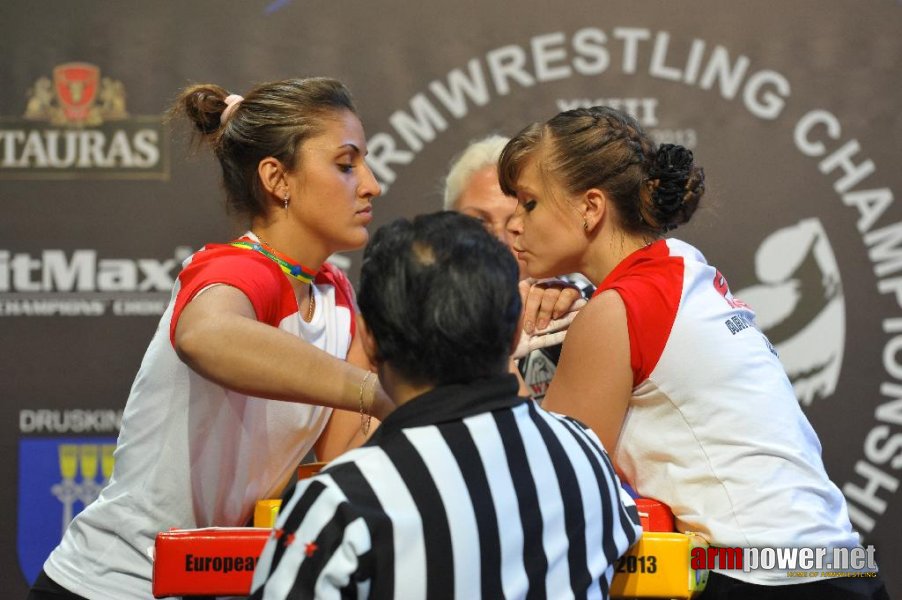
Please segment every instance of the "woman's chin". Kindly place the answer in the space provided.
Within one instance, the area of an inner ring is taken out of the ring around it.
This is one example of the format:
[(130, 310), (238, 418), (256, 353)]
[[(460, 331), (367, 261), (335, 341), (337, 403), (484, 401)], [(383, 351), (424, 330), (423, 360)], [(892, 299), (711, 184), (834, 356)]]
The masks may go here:
[(553, 277), (555, 277), (557, 274), (542, 268), (538, 265), (532, 264), (526, 264), (526, 275), (531, 278), (536, 279), (543, 279)]
[(343, 252), (359, 250), (365, 247), (369, 239), (369, 232), (364, 228), (360, 228), (356, 230), (345, 239), (341, 245), (341, 247), (335, 251)]

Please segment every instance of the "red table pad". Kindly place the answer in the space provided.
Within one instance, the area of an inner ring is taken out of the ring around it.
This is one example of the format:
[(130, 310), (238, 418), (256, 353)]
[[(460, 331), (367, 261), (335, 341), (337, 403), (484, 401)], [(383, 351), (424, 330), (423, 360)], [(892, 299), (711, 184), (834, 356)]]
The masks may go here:
[(159, 532), (155, 542), (155, 556), (153, 574), (153, 593), (155, 597), (202, 595), (249, 595), (254, 567), (272, 530), (268, 528), (235, 527), (231, 528), (210, 528)]

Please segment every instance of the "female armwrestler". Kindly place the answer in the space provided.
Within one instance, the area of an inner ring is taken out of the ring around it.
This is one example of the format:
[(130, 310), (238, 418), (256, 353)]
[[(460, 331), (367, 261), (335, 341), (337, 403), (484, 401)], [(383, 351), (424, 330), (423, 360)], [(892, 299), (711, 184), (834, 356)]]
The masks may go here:
[(334, 252), (362, 247), (367, 240), (373, 200), (381, 190), (365, 161), (366, 139), (349, 92), (339, 81), (323, 78), (285, 80), (259, 85), (243, 98), (214, 85), (195, 85), (182, 91), (174, 110), (186, 115), (211, 146), (221, 166), (228, 207), (248, 224), (246, 233), (230, 243), (209, 244), (186, 261), (174, 287), (172, 299), (147, 350), (124, 411), (112, 478), (97, 500), (76, 517), (47, 561), (28, 598), (151, 599), (152, 549), (157, 532), (168, 529), (247, 524), (257, 499), (278, 496), (303, 457), (313, 448), (320, 458), (329, 459), (352, 443), (370, 414), (383, 417), (393, 408), (373, 375), (361, 367), (368, 365), (355, 332), (355, 299), (346, 275), (325, 261)]
[[(676, 515), (678, 529), (701, 533), (715, 547), (856, 547), (860, 543), (849, 521), (845, 499), (824, 471), (818, 438), (803, 414), (774, 349), (756, 326), (752, 310), (732, 295), (723, 276), (692, 245), (662, 235), (690, 219), (704, 191), (704, 174), (685, 147), (669, 145), (656, 146), (633, 118), (604, 106), (563, 112), (544, 123), (528, 126), (507, 144), (498, 163), (502, 190), (518, 198), (518, 208), (510, 224), (514, 247), (532, 277), (580, 271), (598, 288), (572, 324), (543, 407), (581, 419), (599, 435), (625, 480), (641, 495), (667, 503)], [(886, 598), (880, 578), (789, 579), (784, 572), (730, 570), (713, 573), (704, 598)]]

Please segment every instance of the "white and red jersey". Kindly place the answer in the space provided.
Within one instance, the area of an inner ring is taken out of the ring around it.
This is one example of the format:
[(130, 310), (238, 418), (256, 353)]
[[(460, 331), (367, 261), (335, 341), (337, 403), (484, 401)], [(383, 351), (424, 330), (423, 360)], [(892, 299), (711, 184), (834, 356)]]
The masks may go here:
[(215, 384), (187, 367), (177, 356), (171, 340), (180, 312), (194, 296), (210, 286), (222, 284), (238, 288), (250, 299), (259, 320), (298, 337), (339, 358), (346, 358), (355, 330), (353, 291), (345, 275), (327, 262), (314, 280), (315, 312), (310, 324), (302, 320), (293, 288), (279, 266), (258, 252), (225, 244), (210, 244), (186, 260), (174, 288), (171, 300), (146, 353), (125, 407), (111, 480), (98, 499), (77, 516), (44, 566), (48, 576), (66, 588), (89, 599), (153, 598), (151, 591), (152, 560), (149, 551), (159, 530), (244, 525), (251, 519), (256, 500), (280, 496), (295, 469), (317, 440), (331, 413), (330, 408), (250, 397)]
[[(628, 256), (605, 279), (596, 291), (617, 290), (626, 307), (634, 385), (628, 409), (613, 456), (620, 470), (640, 495), (663, 501), (673, 510), (679, 530), (699, 532), (713, 545), (727, 547), (802, 546), (857, 547), (858, 537), (852, 530), (844, 497), (824, 472), (819, 440), (800, 408), (791, 385), (771, 344), (757, 327), (753, 310), (731, 295), (725, 279), (695, 248), (679, 240), (661, 240)], [(785, 573), (728, 571), (729, 576), (761, 584), (787, 583)]]

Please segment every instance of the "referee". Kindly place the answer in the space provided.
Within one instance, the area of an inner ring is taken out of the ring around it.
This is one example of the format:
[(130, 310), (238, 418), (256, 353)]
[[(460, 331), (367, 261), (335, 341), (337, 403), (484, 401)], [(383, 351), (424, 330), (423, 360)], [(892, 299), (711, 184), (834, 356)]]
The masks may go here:
[(300, 482), (282, 511), (255, 573), (252, 599), (367, 597), (412, 600), (423, 598), (607, 598), (613, 564), (639, 536), (636, 507), (622, 489), (596, 436), (577, 421), (544, 411), (529, 399), (517, 397), (518, 381), (508, 371), (508, 355), (518, 328), (521, 304), (517, 288), (518, 268), (510, 252), (474, 219), (448, 211), (395, 222), (378, 230), (364, 255), (358, 302), (366, 324), (360, 331), (368, 356), (378, 368), (379, 380), (398, 406), (363, 447), (344, 454), (313, 478)]

